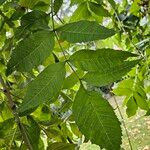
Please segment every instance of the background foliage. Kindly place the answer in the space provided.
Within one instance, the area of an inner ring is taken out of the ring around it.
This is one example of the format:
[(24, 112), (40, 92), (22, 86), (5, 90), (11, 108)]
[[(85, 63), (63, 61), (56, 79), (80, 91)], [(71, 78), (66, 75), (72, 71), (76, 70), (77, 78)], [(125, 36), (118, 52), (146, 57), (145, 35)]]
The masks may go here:
[[(122, 130), (125, 131), (129, 144), (129, 148), (133, 149), (127, 128), (119, 106), (117, 96), (122, 96), (123, 100), (123, 105), (126, 109), (126, 113), (128, 117), (135, 116), (138, 110), (143, 111), (145, 116), (150, 116), (150, 104), (149, 100), (150, 88), (149, 75), (150, 67), (150, 25), (149, 10), (150, 2), (147, 0), (122, 0), (120, 1), (108, 0), (27, 0), (0, 0), (0, 92), (0, 149), (22, 149), (37, 150), (50, 149), (65, 150), (82, 149), (85, 142), (90, 142), (108, 150), (118, 150), (123, 149), (122, 142)], [(88, 149), (98, 147), (95, 145), (88, 145)], [(109, 96), (114, 100), (113, 104), (109, 102)]]

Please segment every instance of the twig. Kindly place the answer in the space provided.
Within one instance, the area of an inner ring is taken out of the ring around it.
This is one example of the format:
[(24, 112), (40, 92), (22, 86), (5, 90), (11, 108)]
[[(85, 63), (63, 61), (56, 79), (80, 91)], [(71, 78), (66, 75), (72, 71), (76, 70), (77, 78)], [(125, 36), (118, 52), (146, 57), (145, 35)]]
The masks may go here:
[(132, 88), (135, 90), (138, 79), (139, 67), (137, 64), (136, 68), (136, 72), (134, 82)]
[(57, 19), (63, 24), (64, 24), (64, 21), (56, 14)]
[(117, 107), (119, 114), (121, 118), (122, 122), (123, 125), (128, 139), (129, 145), (131, 150), (133, 150), (130, 138), (126, 125), (121, 111), (117, 101), (114, 95), (113, 97), (114, 101)]
[(10, 92), (5, 83), (2, 77), (0, 75), (0, 82), (2, 85), (4, 90), (3, 90), (8, 100), (8, 104), (14, 115), (15, 119), (16, 122), (19, 128), (25, 143), (27, 146), (29, 150), (33, 150), (32, 145), (31, 145), (26, 132), (24, 127), (21, 122), (17, 111), (17, 107), (12, 98)]
[[(14, 94), (9, 91), (12, 96), (17, 98), (18, 99), (24, 100), (22, 99), (24, 98), (18, 97), (18, 96)], [(2, 89), (0, 89), (0, 91), (4, 93), (5, 95), (5, 91)]]
[(112, 7), (116, 16), (117, 19), (120, 25), (120, 29), (126, 34), (128, 39), (133, 46), (134, 48), (135, 46), (135, 48), (139, 54), (143, 56), (143, 55), (140, 51), (138, 47), (136, 46), (128, 35), (128, 34), (124, 28), (120, 19), (115, 9)]
[[(137, 51), (142, 57), (144, 57), (142, 53), (140, 51), (138, 47), (134, 44), (132, 40), (128, 35), (128, 34), (124, 28), (120, 19), (116, 11), (113, 7), (112, 5), (112, 9), (113, 9), (117, 19), (120, 25), (120, 28), (126, 35), (127, 33), (127, 37), (130, 42)], [(130, 138), (126, 125), (124, 121), (124, 119), (118, 104), (116, 99), (113, 95), (113, 98), (118, 109), (118, 111), (122, 120), (123, 125), (128, 139), (129, 145), (131, 150), (133, 150), (133, 149)], [(136, 80), (135, 78), (134, 85), (136, 81)]]
[(53, 5), (53, 0), (51, 0), (51, 7), (52, 21), (52, 28), (58, 43), (61, 50), (63, 54), (67, 64), (68, 64), (71, 69), (75, 74), (79, 80), (81, 85), (83, 85), (83, 84), (80, 78), (73, 67), (72, 66), (69, 62), (67, 58), (64, 50), (63, 49), (62, 45), (60, 44), (58, 35), (56, 31), (55, 30), (54, 17), (54, 12), (53, 14), (54, 10)]

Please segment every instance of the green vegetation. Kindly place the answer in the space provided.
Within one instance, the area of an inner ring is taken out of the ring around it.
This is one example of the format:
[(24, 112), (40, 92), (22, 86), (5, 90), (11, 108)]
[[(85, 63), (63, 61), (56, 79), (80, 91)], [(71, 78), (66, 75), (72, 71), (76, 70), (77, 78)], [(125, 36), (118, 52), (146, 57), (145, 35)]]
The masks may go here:
[(119, 150), (123, 149), (128, 150), (145, 150), (150, 148), (150, 121), (149, 117), (150, 113), (150, 22), (150, 2), (147, 0), (1, 0), (0, 3), (0, 149), (5, 150), (55, 150), (94, 149)]

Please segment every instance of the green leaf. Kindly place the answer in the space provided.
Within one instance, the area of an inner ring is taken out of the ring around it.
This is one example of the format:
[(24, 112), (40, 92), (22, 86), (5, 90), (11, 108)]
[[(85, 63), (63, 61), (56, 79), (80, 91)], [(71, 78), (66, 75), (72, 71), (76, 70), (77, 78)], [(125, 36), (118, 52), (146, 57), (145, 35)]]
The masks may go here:
[(33, 8), (36, 4), (40, 2), (44, 2), (44, 3), (48, 4), (51, 2), (48, 0), (20, 0), (20, 4), (22, 7)]
[(150, 93), (150, 86), (149, 86), (146, 88), (146, 92), (149, 93)]
[(0, 0), (0, 5), (1, 5), (7, 0)]
[(50, 108), (48, 106), (44, 105), (43, 106), (39, 106), (32, 114), (35, 118), (35, 119), (39, 121), (38, 122), (42, 123), (47, 122), (51, 120), (50, 112)]
[(24, 28), (28, 28), (28, 29), (30, 28), (31, 30), (44, 29), (48, 29), (48, 20), (49, 22), (48, 16), (47, 14), (41, 11), (35, 10), (33, 11), (28, 13), (24, 15), (21, 19), (21, 26)]
[(11, 129), (12, 131), (12, 127), (13, 127), (15, 122), (14, 119), (15, 118), (11, 118), (9, 119), (8, 119), (2, 122), (0, 122), (0, 139), (4, 139), (7, 135), (8, 137), (8, 135), (10, 131)]
[(143, 96), (139, 94), (141, 93), (135, 92), (134, 91), (133, 95), (135, 99), (137, 104), (140, 108), (144, 110), (148, 110), (149, 109), (148, 104), (145, 98), (141, 97)]
[(83, 78), (83, 80), (87, 82), (92, 85), (99, 86), (104, 86), (108, 84), (112, 83), (118, 80), (119, 80), (131, 70), (131, 68), (133, 68), (137, 63), (138, 65), (139, 60), (136, 60), (132, 61), (124, 62), (123, 64), (113, 67), (115, 68), (110, 68), (110, 70), (106, 70), (106, 73), (105, 70), (102, 74), (102, 72), (88, 72)]
[(137, 104), (133, 96), (132, 96), (128, 99), (126, 112), (128, 116), (129, 117), (134, 116), (135, 115), (138, 108)]
[(77, 76), (74, 72), (71, 74), (67, 77), (66, 77), (63, 88), (66, 89), (68, 89), (74, 86), (79, 80), (77, 77)]
[(20, 17), (22, 17), (24, 15), (25, 11), (25, 9), (18, 9), (18, 10), (14, 12), (11, 16), (10, 20), (12, 20), (12, 21), (20, 19)]
[(59, 112), (64, 112), (68, 110), (68, 108), (69, 110), (72, 105), (72, 101), (71, 98), (66, 95), (65, 93), (61, 92), (61, 94), (60, 92), (61, 96), (64, 100), (59, 110)]
[(17, 70), (23, 72), (30, 72), (33, 68), (38, 66), (38, 65), (42, 64), (45, 59), (50, 55), (54, 47), (54, 36), (52, 32), (48, 31), (38, 31), (29, 37), (20, 42), (13, 51), (11, 57), (10, 61), (8, 62), (7, 69), (7, 73), (8, 75), (14, 71), (15, 70)]
[(45, 13), (41, 11), (36, 10), (32, 10), (34, 11), (29, 12), (26, 14), (21, 18), (21, 23), (20, 21), (21, 26), (17, 27), (15, 31), (15, 38), (20, 40), (20, 38), (24, 38), (25, 35), (30, 33), (32, 31), (42, 30), (49, 29), (48, 24), (49, 20), (49, 16)]
[(81, 20), (86, 19), (86, 20), (90, 18), (91, 16), (91, 14), (89, 10), (88, 9), (87, 2), (84, 2), (80, 4), (71, 17), (70, 21), (72, 22)]
[(123, 76), (128, 72), (129, 72), (131, 68), (135, 66), (139, 61), (140, 60), (128, 61), (124, 61), (129, 57), (134, 57), (138, 55), (123, 51), (118, 51), (110, 49), (99, 49), (95, 51), (93, 50), (81, 50), (75, 53), (70, 57), (70, 61), (77, 67), (80, 68), (85, 71), (89, 71), (88, 72), (83, 78), (83, 79), (93, 85), (102, 86), (120, 79)]
[(101, 16), (106, 17), (110, 16), (109, 12), (105, 9), (104, 9), (102, 5), (94, 3), (95, 2), (89, 2), (88, 5), (89, 3), (89, 8), (91, 11), (92, 12), (98, 16)]
[(47, 101), (51, 101), (57, 96), (61, 89), (62, 88), (65, 76), (65, 68), (64, 64), (66, 64), (61, 62), (59, 63), (53, 64), (48, 66), (43, 72), (38, 75), (36, 79), (32, 81), (29, 85), (23, 102), (19, 109), (19, 113), (27, 112), (27, 111), (40, 105)]
[(69, 42), (74, 43), (87, 42), (101, 39), (105, 39), (109, 37), (114, 35), (115, 33), (115, 31), (111, 29), (109, 29), (98, 24), (97, 22), (93, 21), (81, 20), (83, 21), (81, 21), (70, 23), (56, 29), (56, 30), (59, 34), (61, 40), (65, 40)]
[(20, 0), (20, 5), (23, 7), (31, 8), (39, 1), (37, 0)]
[(70, 5), (80, 4), (81, 3), (85, 1), (83, 0), (71, 0), (71, 4)]
[(113, 89), (113, 93), (116, 95), (121, 96), (130, 96), (133, 92), (133, 88), (134, 80), (130, 79), (125, 79), (127, 80), (124, 80), (120, 82), (117, 84), (117, 88)]
[(140, 10), (141, 8), (139, 4), (140, 2), (140, 0), (134, 0), (134, 1), (131, 6), (130, 9), (130, 13), (136, 15), (137, 15), (137, 14)]
[(25, 125), (27, 126), (24, 125), (24, 127), (25, 127), (28, 138), (33, 149), (34, 150), (39, 150), (39, 146), (37, 145), (39, 145), (40, 137), (40, 129), (38, 123), (30, 116), (27, 117), (27, 118), (29, 125), (30, 126)]
[(65, 143), (54, 143), (50, 145), (49, 145), (47, 149), (48, 150), (75, 150), (76, 145), (75, 144)]
[(34, 5), (33, 9), (36, 10), (40, 10), (46, 12), (49, 10), (50, 2), (51, 1), (47, 1), (47, 2), (44, 0), (43, 1), (39, 1), (39, 2), (35, 4), (37, 5)]
[(62, 5), (63, 4), (63, 0), (54, 0), (54, 12), (56, 15)]
[(91, 140), (91, 142), (98, 145), (102, 148), (106, 148), (108, 150), (120, 150), (121, 140), (121, 132), (120, 123), (117, 118), (111, 106), (108, 102), (108, 101), (101, 97), (100, 93), (87, 91), (81, 86), (75, 98), (73, 106), (73, 112), (76, 123), (78, 126), (80, 130), (85, 136), (87, 139)]
[(111, 49), (107, 49), (103, 48), (103, 49), (92, 50), (86, 49), (80, 50), (76, 52), (70, 57), (70, 61), (77, 67), (85, 71), (89, 71), (91, 72), (98, 71), (102, 72), (104, 68), (105, 69), (109, 70), (109, 68), (111, 68), (115, 66), (117, 66), (125, 60), (130, 57), (135, 57), (138, 55), (129, 52), (116, 50)]
[(96, 0), (92, 1), (95, 2), (99, 4), (102, 4), (103, 2), (103, 0)]
[(111, 5), (113, 9), (116, 9), (116, 4), (114, 0), (108, 0), (108, 1)]

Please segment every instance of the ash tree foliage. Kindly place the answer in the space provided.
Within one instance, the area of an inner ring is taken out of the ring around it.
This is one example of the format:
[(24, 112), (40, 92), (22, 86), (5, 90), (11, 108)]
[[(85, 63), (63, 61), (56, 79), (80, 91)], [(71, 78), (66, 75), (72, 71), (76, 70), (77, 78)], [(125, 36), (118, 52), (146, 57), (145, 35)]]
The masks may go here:
[(122, 130), (124, 130), (118, 115), (116, 115), (116, 111), (105, 95), (106, 91), (101, 89), (108, 89), (112, 97), (119, 96), (123, 96), (124, 100), (123, 104), (126, 108), (126, 113), (128, 117), (134, 116), (138, 110), (144, 110), (146, 115), (150, 115), (150, 104), (149, 100), (150, 88), (149, 78), (150, 54), (150, 33), (149, 10), (150, 2), (147, 0), (122, 0), (120, 1), (108, 0), (11, 0), (1, 0), (0, 3), (0, 100), (0, 149), (6, 149), (53, 150), (69, 150), (80, 149), (80, 145), (89, 141), (93, 144), (99, 145), (101, 149), (112, 150), (120, 150), (122, 148)]

